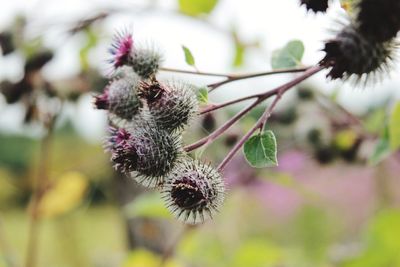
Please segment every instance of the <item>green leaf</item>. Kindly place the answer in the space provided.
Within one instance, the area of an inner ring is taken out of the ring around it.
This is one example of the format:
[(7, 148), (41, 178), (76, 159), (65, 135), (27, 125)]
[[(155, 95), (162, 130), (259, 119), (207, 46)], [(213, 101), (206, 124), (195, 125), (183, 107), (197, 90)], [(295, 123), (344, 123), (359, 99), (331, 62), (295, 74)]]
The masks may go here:
[(277, 158), (277, 146), (276, 139), (272, 131), (267, 131), (263, 133), (252, 137), (244, 143), (244, 152), (246, 159), (251, 166), (257, 168), (270, 167), (278, 165)]
[(195, 60), (191, 52), (186, 46), (182, 46), (183, 52), (184, 50), (185, 59), (186, 63), (191, 66), (195, 66)]
[(199, 87), (197, 94), (197, 98), (200, 104), (207, 104), (208, 100), (208, 88), (206, 87), (201, 87), (200, 89)]
[(385, 109), (382, 108), (374, 110), (371, 114), (369, 114), (363, 123), (364, 128), (370, 133), (375, 134), (379, 134), (382, 130), (382, 129), (385, 125), (386, 118), (386, 114)]
[(94, 31), (91, 29), (89, 28), (84, 31), (84, 32), (86, 36), (87, 40), (85, 45), (80, 49), (79, 54), (81, 67), (83, 70), (87, 70), (90, 68), (89, 59), (89, 52), (96, 46), (98, 42), (98, 38)]
[(244, 56), (246, 48), (244, 45), (239, 42), (235, 42), (235, 53), (233, 61), (233, 66), (236, 67), (240, 67), (244, 62)]
[(393, 150), (397, 150), (400, 146), (400, 102), (397, 102), (391, 115), (389, 123), (389, 132), (390, 148)]
[(158, 218), (170, 218), (172, 217), (166, 208), (159, 194), (155, 192), (153, 193), (147, 193), (143, 194), (136, 198), (130, 203), (125, 206), (124, 209), (125, 212), (128, 217), (135, 217)]
[(218, 0), (178, 0), (179, 8), (180, 12), (190, 16), (198, 16), (204, 14), (209, 14), (215, 7), (218, 2)]
[(301, 60), (303, 56), (304, 52), (304, 46), (302, 42), (298, 40), (294, 40), (292, 41), (291, 41), (287, 44), (281, 49), (275, 50), (272, 55), (271, 64), (273, 69), (277, 69), (295, 67), (301, 65)]

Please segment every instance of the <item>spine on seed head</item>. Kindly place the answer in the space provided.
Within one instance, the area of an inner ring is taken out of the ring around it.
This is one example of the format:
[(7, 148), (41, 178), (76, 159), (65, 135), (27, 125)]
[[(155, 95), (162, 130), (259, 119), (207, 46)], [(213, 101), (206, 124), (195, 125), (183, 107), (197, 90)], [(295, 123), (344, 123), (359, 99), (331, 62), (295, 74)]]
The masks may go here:
[(390, 40), (395, 37), (400, 29), (400, 1), (396, 0), (359, 0), (356, 5), (357, 13), (356, 19), (358, 27), (361, 33), (372, 40), (378, 42), (385, 42)]
[(144, 79), (148, 79), (154, 76), (158, 71), (160, 67), (162, 61), (162, 57), (160, 53), (156, 49), (152, 47), (147, 47), (145, 48), (139, 48), (133, 51), (131, 51), (129, 64), (132, 68), (138, 75)]
[(94, 104), (96, 108), (101, 109), (108, 110), (112, 114), (122, 119), (128, 120), (132, 120), (139, 112), (142, 105), (140, 101), (137, 96), (137, 92), (139, 85), (139, 77), (133, 72), (128, 68), (124, 68), (118, 71), (114, 79), (111, 83), (106, 86), (103, 93), (95, 97)]
[(326, 11), (328, 8), (328, 0), (300, 0), (300, 5), (305, 5), (307, 11), (311, 10), (315, 13), (320, 12), (326, 12)]
[(131, 33), (124, 31), (116, 34), (114, 38), (113, 44), (109, 50), (111, 57), (110, 62), (115, 70), (123, 66), (130, 66), (140, 77), (144, 79), (148, 79), (154, 76), (158, 71), (162, 61), (162, 56), (155, 48), (150, 46), (146, 47), (142, 46), (134, 45), (134, 41)]
[(211, 166), (190, 158), (185, 158), (185, 160), (181, 161), (169, 174), (163, 189), (162, 196), (166, 203), (167, 208), (180, 220), (192, 224), (202, 223), (213, 216), (220, 208), (223, 202), (225, 193), (225, 187), (220, 173)]
[(179, 135), (167, 133), (165, 130), (160, 129), (154, 123), (143, 122), (131, 129), (111, 129), (109, 138), (106, 146), (107, 150), (111, 152), (111, 158), (115, 168), (124, 173), (129, 174), (140, 183), (145, 186), (150, 187), (160, 186), (163, 184), (165, 175), (175, 166), (178, 159), (182, 153), (181, 138)]
[(359, 32), (357, 27), (351, 23), (346, 26), (332, 39), (325, 42), (325, 46), (323, 50), (325, 52), (325, 56), (320, 63), (322, 65), (331, 68), (327, 76), (333, 79), (343, 78), (345, 79), (354, 76), (360, 79), (379, 72), (380, 71), (386, 71), (389, 67), (391, 62), (394, 58), (395, 49), (397, 45), (393, 40), (391, 41), (380, 43), (373, 41)]
[(182, 82), (177, 82), (162, 83), (154, 80), (149, 82), (142, 82), (139, 91), (139, 96), (147, 105), (149, 115), (161, 128), (171, 132), (184, 129), (198, 113), (198, 101), (195, 92), (195, 87), (190, 84)]

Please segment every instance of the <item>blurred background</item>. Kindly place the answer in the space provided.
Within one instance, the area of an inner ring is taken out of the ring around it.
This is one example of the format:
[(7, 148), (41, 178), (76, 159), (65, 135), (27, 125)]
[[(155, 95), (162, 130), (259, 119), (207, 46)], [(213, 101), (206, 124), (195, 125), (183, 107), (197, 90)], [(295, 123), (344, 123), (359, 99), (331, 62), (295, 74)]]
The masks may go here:
[[(114, 171), (101, 145), (108, 126), (105, 112), (93, 109), (91, 96), (103, 90), (109, 70), (107, 50), (116, 30), (132, 30), (135, 42), (156, 47), (164, 56), (164, 67), (188, 70), (195, 70), (186, 64), (182, 45), (189, 48), (200, 71), (223, 73), (250, 73), (270, 70), (272, 54), (292, 40), (302, 40), (305, 50), (301, 65), (308, 66), (316, 64), (322, 57), (323, 40), (332, 36), (331, 30), (340, 30), (339, 20), (351, 11), (349, 0), (333, 1), (327, 14), (308, 13), (296, 0), (264, 1), (256, 0), (120, 0), (116, 1), (96, 0), (81, 1), (16, 0), (1, 2), (0, 20), (0, 267), (37, 266), (114, 266), (135, 267), (172, 266), (320, 267), (400, 267), (400, 154), (392, 144), (400, 140), (400, 117), (399, 64), (394, 64), (391, 73), (378, 76), (379, 81), (360, 86), (353, 82), (327, 81), (323, 72), (303, 83), (285, 97), (270, 120), (269, 127), (277, 135), (279, 168), (251, 169), (240, 154), (228, 165), (225, 175), (228, 191), (224, 206), (214, 219), (196, 227), (187, 227), (175, 220), (166, 210), (159, 194), (142, 188), (132, 180)], [(209, 95), (209, 102), (220, 102), (273, 88), (293, 78), (294, 74), (281, 74), (227, 84)], [(202, 158), (217, 165), (237, 140), (253, 125), (264, 109), (261, 105), (202, 153)], [(199, 118), (186, 133), (184, 141), (188, 144), (210, 133), (241, 108), (241, 104)], [(218, 78), (161, 71), (159, 79), (184, 79), (200, 86), (219, 81)]]

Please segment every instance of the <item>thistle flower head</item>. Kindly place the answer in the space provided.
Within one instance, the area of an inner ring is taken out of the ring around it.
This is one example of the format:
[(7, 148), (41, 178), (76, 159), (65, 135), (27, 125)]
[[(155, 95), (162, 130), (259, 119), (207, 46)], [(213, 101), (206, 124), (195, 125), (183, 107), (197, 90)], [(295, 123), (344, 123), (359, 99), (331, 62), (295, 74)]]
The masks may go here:
[(142, 82), (139, 91), (139, 95), (147, 105), (149, 114), (151, 117), (161, 128), (171, 132), (185, 128), (197, 113), (198, 107), (198, 103), (194, 86), (182, 82), (162, 83), (155, 81), (149, 82)]
[(200, 162), (187, 158), (179, 163), (170, 173), (163, 188), (162, 194), (168, 209), (180, 220), (193, 224), (202, 223), (207, 219), (212, 217), (214, 213), (218, 211), (224, 199), (224, 184), (221, 176), (219, 172), (210, 166)]
[(129, 56), (129, 64), (132, 68), (138, 75), (144, 79), (148, 79), (154, 76), (158, 71), (160, 67), (162, 61), (162, 57), (160, 53), (153, 47), (147, 46), (149, 47), (139, 47), (131, 52)]
[(140, 183), (148, 187), (153, 187), (162, 185), (165, 176), (175, 165), (177, 159), (182, 152), (180, 136), (176, 135), (172, 135), (160, 129), (153, 124), (142, 121), (141, 126), (130, 129), (112, 129), (106, 146), (107, 150), (111, 152), (111, 158), (115, 168), (124, 173), (129, 174)]
[(103, 93), (95, 97), (94, 104), (96, 108), (108, 110), (112, 114), (122, 119), (131, 120), (139, 113), (139, 109), (143, 106), (137, 96), (137, 89), (139, 85), (139, 77), (128, 68), (122, 68), (116, 75), (114, 79), (110, 84), (106, 86)]
[(328, 7), (328, 0), (300, 0), (300, 4), (305, 6), (307, 10), (311, 10), (316, 13), (319, 12), (326, 12), (326, 11)]
[(116, 33), (113, 39), (113, 42), (109, 50), (109, 51), (111, 55), (110, 63), (112, 64), (114, 68), (118, 68), (124, 65), (128, 64), (130, 56), (134, 49), (134, 44), (132, 36), (132, 34), (127, 31), (122, 31), (117, 33)]
[(325, 46), (323, 50), (325, 52), (325, 56), (320, 64), (331, 68), (327, 76), (333, 79), (342, 78), (347, 78), (354, 76), (360, 79), (365, 76), (376, 73), (383, 70), (387, 70), (394, 57), (394, 52), (397, 44), (393, 41), (381, 43), (377, 43), (361, 34), (353, 24), (349, 24), (340, 31), (335, 38), (325, 42)]

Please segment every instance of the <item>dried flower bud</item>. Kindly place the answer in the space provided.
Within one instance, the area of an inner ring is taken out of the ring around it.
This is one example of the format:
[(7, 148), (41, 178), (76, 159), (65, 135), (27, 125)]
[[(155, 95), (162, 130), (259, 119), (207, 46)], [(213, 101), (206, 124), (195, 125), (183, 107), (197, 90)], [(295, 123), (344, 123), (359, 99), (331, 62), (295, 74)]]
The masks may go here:
[(303, 5), (305, 5), (307, 10), (311, 10), (316, 13), (319, 12), (326, 12), (326, 11), (328, 7), (328, 0), (300, 0), (300, 4)]
[(116, 169), (120, 170), (121, 172), (129, 174), (140, 183), (148, 187), (153, 187), (162, 185), (165, 176), (175, 165), (176, 161), (181, 153), (181, 137), (177, 135), (173, 135), (169, 134), (163, 130), (159, 129), (154, 125), (143, 121), (140, 126), (138, 126), (133, 129), (118, 129), (112, 128), (106, 147), (111, 153), (111, 159)]
[(357, 28), (350, 24), (337, 34), (335, 38), (325, 42), (325, 46), (323, 50), (326, 54), (320, 64), (331, 68), (331, 69), (327, 76), (333, 79), (342, 78), (348, 78), (354, 74), (359, 80), (364, 76), (375, 73), (379, 71), (386, 70), (394, 56), (394, 52), (396, 45), (393, 41), (382, 43), (377, 43), (367, 38), (357, 31)]
[(198, 103), (194, 86), (187, 83), (175, 82), (164, 84), (157, 81), (153, 81), (149, 83), (145, 82), (141, 83), (139, 95), (143, 98), (148, 107), (148, 111), (151, 117), (161, 128), (171, 132), (175, 130), (180, 130), (186, 127), (197, 113), (198, 107)]
[(361, 33), (371, 39), (378, 42), (384, 42), (396, 37), (397, 33), (400, 29), (400, 0), (360, 0), (357, 5), (358, 12), (357, 17), (357, 22)]
[(218, 211), (224, 199), (224, 184), (221, 176), (219, 172), (210, 166), (190, 158), (185, 158), (169, 174), (162, 191), (163, 198), (166, 202), (167, 208), (180, 220), (193, 224), (201, 223), (205, 220), (212, 217), (214, 213)]
[(117, 74), (115, 79), (105, 88), (103, 93), (95, 97), (94, 104), (97, 109), (101, 109), (108, 110), (111, 114), (116, 115), (119, 119), (132, 120), (136, 116), (137, 116), (142, 105), (140, 101), (137, 96), (137, 89), (139, 85), (139, 77), (133, 72), (127, 68), (122, 68)]

